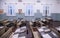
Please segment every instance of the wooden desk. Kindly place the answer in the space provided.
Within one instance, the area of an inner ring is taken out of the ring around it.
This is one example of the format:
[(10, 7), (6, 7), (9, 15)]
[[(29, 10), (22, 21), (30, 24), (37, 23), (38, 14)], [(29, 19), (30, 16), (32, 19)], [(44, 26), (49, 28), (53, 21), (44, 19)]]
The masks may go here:
[(19, 22), (17, 23), (17, 27), (18, 29), (21, 24), (21, 22)]
[(12, 27), (8, 29), (7, 32), (4, 33), (0, 38), (9, 38), (10, 34), (11, 35), (13, 27)]
[(33, 29), (32, 25), (30, 25), (30, 27), (32, 31), (34, 38), (41, 38), (39, 35), (38, 31), (36, 30), (38, 29)]

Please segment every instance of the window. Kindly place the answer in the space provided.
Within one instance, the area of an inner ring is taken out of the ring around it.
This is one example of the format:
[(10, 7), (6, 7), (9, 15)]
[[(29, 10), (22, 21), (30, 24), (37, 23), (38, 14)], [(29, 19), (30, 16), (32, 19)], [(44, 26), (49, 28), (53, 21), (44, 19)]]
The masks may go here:
[(44, 16), (46, 17), (50, 15), (49, 10), (49, 6), (44, 6), (43, 13), (44, 11)]
[(5, 14), (8, 16), (16, 16), (15, 7), (15, 5), (13, 4), (9, 4), (8, 7), (8, 12)]
[(28, 4), (27, 6), (26, 4), (26, 9), (25, 16), (34, 16), (33, 7), (33, 5), (32, 4)]

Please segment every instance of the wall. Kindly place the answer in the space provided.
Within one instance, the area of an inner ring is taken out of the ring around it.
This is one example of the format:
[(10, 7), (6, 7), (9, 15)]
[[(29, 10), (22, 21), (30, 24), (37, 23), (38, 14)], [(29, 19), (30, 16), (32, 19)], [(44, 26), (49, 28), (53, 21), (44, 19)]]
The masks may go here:
[[(0, 0), (0, 9), (4, 9), (4, 13), (3, 14), (0, 14), (0, 19), (4, 19), (4, 17), (9, 18), (9, 21), (11, 18), (16, 19), (18, 18), (30, 19), (31, 20), (31, 19), (35, 19), (35, 18), (43, 18), (45, 16), (45, 11), (44, 11), (46, 6), (48, 7), (49, 12), (48, 12), (48, 16), (52, 17), (53, 19), (58, 20), (60, 19), (59, 15), (57, 13), (59, 13), (60, 14), (60, 9), (59, 8), (60, 8), (60, 3), (59, 0), (41, 0), (40, 3), (38, 3), (36, 2), (37, 0), (30, 0), (28, 1), (28, 0), (22, 0), (23, 2), (18, 2), (18, 0)], [(32, 17), (25, 17), (25, 11), (27, 11), (25, 10), (26, 9), (25, 7), (26, 7), (27, 4), (32, 4), (33, 6), (34, 7), (33, 12), (35, 13), (35, 16)], [(15, 12), (16, 12), (16, 16), (14, 16), (12, 17), (10, 16), (8, 17), (8, 16), (6, 16), (7, 10), (8, 8), (7, 8), (9, 4), (11, 4), (11, 3), (15, 5)], [(18, 14), (18, 9), (22, 9), (23, 12), (21, 14)], [(40, 12), (37, 12), (37, 10), (40, 10)], [(56, 17), (56, 16), (58, 16)], [(58, 17), (58, 18), (57, 18)]]
[(25, 14), (24, 13), (20, 14), (16, 13), (16, 16), (6, 16), (6, 13), (2, 14), (0, 16), (1, 17), (0, 20), (7, 19), (11, 21), (11, 20), (20, 18), (24, 18), (25, 20), (29, 20), (30, 21), (35, 19), (36, 18), (42, 18), (42, 14), (40, 13), (35, 13), (35, 15), (31, 17), (32, 16), (25, 16)]

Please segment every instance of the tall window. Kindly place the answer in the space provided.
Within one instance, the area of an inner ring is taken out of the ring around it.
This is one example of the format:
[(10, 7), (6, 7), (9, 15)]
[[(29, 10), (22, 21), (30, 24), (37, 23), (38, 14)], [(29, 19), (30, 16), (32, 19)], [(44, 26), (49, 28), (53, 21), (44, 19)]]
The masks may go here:
[(25, 16), (34, 16), (33, 9), (33, 5), (29, 4), (27, 6), (26, 4), (26, 9)]
[(16, 16), (15, 9), (15, 8), (14, 4), (9, 4), (8, 7), (8, 9), (7, 12), (8, 10), (7, 14), (6, 12), (7, 16)]
[(43, 8), (44, 12), (44, 16), (46, 17), (49, 16), (49, 6), (44, 6), (44, 10)]

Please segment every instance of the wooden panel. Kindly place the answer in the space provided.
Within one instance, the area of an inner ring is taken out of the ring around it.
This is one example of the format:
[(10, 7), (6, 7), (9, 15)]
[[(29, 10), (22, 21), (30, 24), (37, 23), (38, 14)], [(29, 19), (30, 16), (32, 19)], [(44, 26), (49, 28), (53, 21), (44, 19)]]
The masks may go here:
[(18, 9), (19, 14), (22, 13), (22, 9)]
[(3, 9), (0, 9), (0, 14), (2, 14), (3, 13)]

